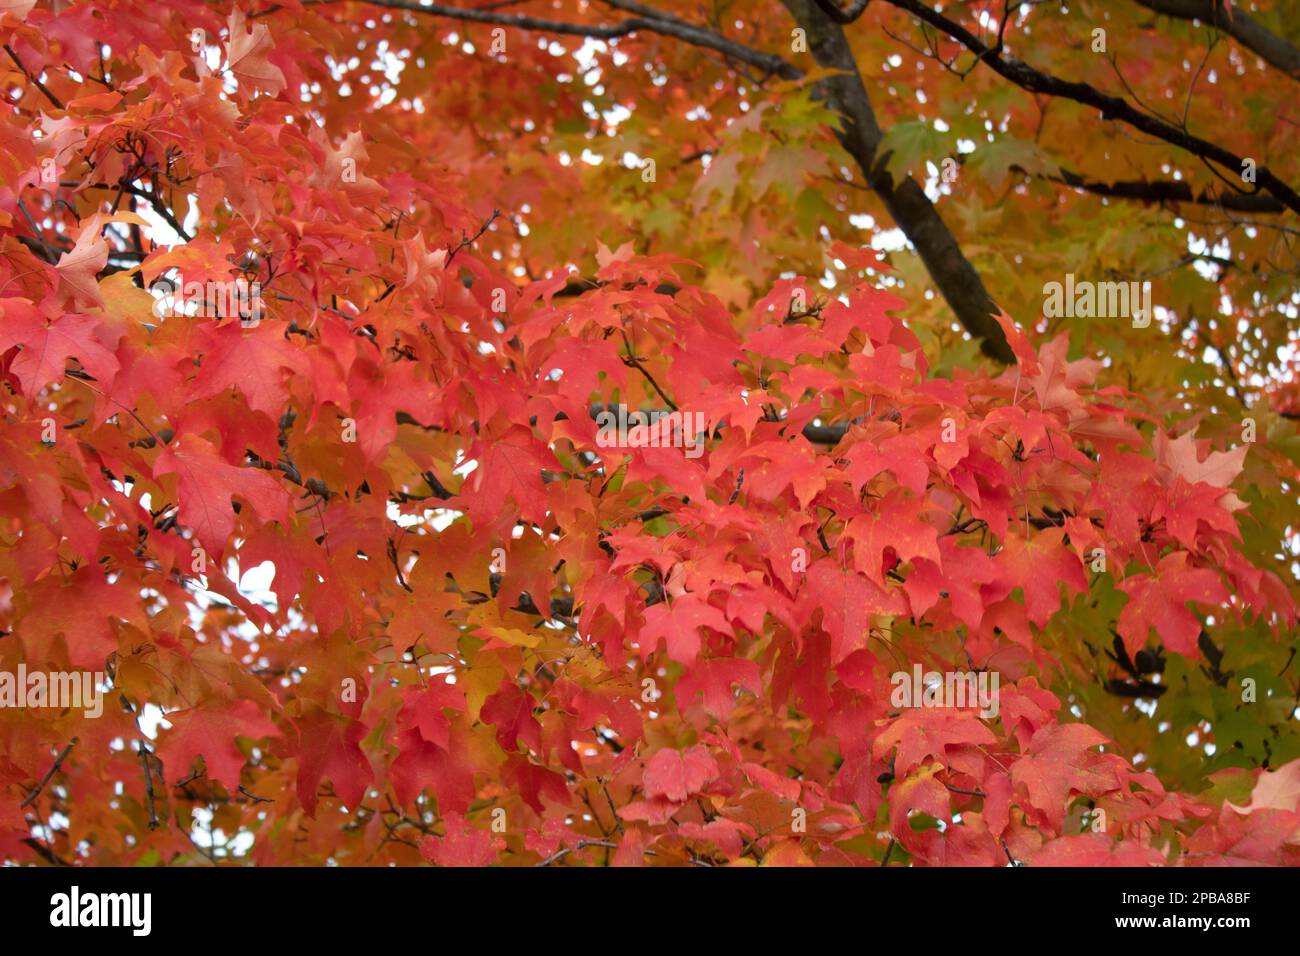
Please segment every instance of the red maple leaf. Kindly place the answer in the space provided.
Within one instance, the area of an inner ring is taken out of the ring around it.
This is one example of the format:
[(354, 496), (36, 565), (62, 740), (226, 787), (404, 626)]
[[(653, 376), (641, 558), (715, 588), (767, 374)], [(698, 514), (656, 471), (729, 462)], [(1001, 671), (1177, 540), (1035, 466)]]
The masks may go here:
[(267, 737), (280, 736), (279, 730), (252, 700), (230, 700), (220, 704), (210, 703), (201, 708), (169, 713), (165, 718), (173, 727), (162, 732), (155, 753), (163, 763), (169, 782), (174, 783), (187, 777), (196, 756), (203, 756), (208, 776), (220, 782), (232, 793), (240, 786), (240, 773), (247, 759), (236, 743), (238, 736), (257, 740)]
[(1174, 552), (1161, 559), (1153, 574), (1139, 574), (1125, 580), (1118, 585), (1130, 598), (1120, 615), (1117, 627), (1130, 658), (1147, 642), (1150, 630), (1154, 628), (1170, 650), (1188, 657), (1197, 657), (1201, 623), (1187, 608), (1188, 601), (1216, 607), (1226, 601), (1228, 594), (1217, 574), (1208, 569), (1191, 566), (1187, 552)]

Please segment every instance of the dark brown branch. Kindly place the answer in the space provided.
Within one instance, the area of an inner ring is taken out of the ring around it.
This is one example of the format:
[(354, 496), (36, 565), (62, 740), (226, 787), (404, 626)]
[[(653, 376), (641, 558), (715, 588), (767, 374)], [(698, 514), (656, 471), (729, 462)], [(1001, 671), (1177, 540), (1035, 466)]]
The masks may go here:
[(145, 785), (149, 818), (148, 825), (150, 831), (158, 828), (159, 822), (156, 810), (155, 790), (153, 784), (153, 767), (151, 761), (152, 755), (143, 742), (138, 740), (139, 756), (145, 776)]
[(1283, 38), (1271, 32), (1236, 4), (1229, 13), (1221, 0), (1135, 0), (1138, 4), (1159, 14), (1183, 20), (1198, 20), (1212, 25), (1258, 55), (1268, 63), (1296, 80), (1300, 80), (1300, 50)]
[(30, 838), (24, 838), (22, 842), (34, 851), (39, 856), (47, 862), (53, 865), (60, 866), (71, 866), (72, 864), (58, 856), (46, 846), (35, 839)]
[(43, 261), (56, 265), (60, 255), (46, 244), (32, 237), (21, 235), (16, 235), (16, 240)]
[(35, 85), (57, 109), (64, 109), (64, 105), (45, 85), (38, 76), (29, 72), (11, 46), (6, 43), (3, 48), (10, 58), (27, 79)]
[(390, 500), (400, 504), (412, 501), (423, 501), (432, 499), (445, 500), (454, 497), (455, 493), (445, 487), (433, 472), (426, 470), (421, 476), (431, 489), (431, 494), (418, 494), (401, 491), (390, 492)]
[(402, 588), (408, 592), (412, 592), (413, 589), (407, 581), (400, 565), (399, 557), (396, 544), (392, 538), (389, 538), (387, 542), (387, 554), (396, 572), (398, 582)]
[(623, 359), (624, 364), (637, 369), (648, 382), (664, 402), (674, 411), (678, 411), (678, 406), (665, 392), (635, 354), (631, 341), (624, 330), (622, 337), (628, 353)]
[[(886, 0), (892, 5), (913, 15), (923, 22), (943, 31), (976, 55), (977, 62), (981, 61), (1001, 76), (1024, 90), (1068, 99), (1101, 110), (1102, 120), (1117, 120), (1239, 175), (1245, 166), (1244, 158), (1219, 145), (1196, 136), (1184, 129), (1138, 108), (1123, 98), (1105, 93), (1086, 83), (1065, 80), (1043, 72), (1021, 61), (1003, 56), (1000, 47), (990, 47), (960, 24), (916, 0)], [(1257, 188), (1266, 189), (1291, 210), (1300, 212), (1300, 194), (1264, 166), (1258, 165), (1255, 170)]]
[[(1015, 360), (993, 315), (997, 309), (979, 277), (920, 186), (910, 179), (894, 186), (875, 153), (882, 134), (871, 111), (856, 65), (837, 24), (807, 0), (795, 0), (796, 15), (810, 35), (810, 45), (822, 65), (850, 71), (847, 79), (836, 77), (818, 83), (822, 93), (848, 116), (850, 129), (838, 134), (841, 141), (858, 162), (872, 187), (880, 194), (893, 218), (915, 247), (945, 299), (969, 334), (981, 341), (984, 353), (1006, 364)], [(606, 0), (607, 5), (639, 14), (612, 25), (588, 25), (437, 4), (424, 5), (408, 0), (367, 0), (376, 6), (479, 23), (607, 40), (646, 30), (716, 51), (729, 59), (786, 79), (801, 79), (804, 71), (779, 57), (752, 49), (695, 24), (629, 0)], [(827, 26), (840, 36), (827, 48), (824, 35)], [(855, 95), (846, 98), (834, 95), (837, 90), (856, 87)], [(822, 56), (833, 51), (832, 64)], [(847, 9), (857, 9), (858, 0)], [(308, 0), (323, 3), (334, 0)]]
[[(549, 604), (551, 618), (572, 619), (575, 609), (572, 598), (551, 598)], [(528, 614), (544, 616), (529, 592), (520, 592), (517, 603), (512, 609)]]
[(865, 12), (870, 0), (852, 0), (847, 7), (841, 8), (836, 0), (815, 0), (818, 6), (826, 15), (839, 24), (849, 24), (855, 21)]
[[(617, 849), (619, 844), (604, 840), (582, 839), (572, 846), (562, 848), (550, 856), (534, 865), (538, 867), (544, 867), (566, 856), (570, 853), (590, 847), (603, 847), (609, 849)], [(648, 856), (657, 856), (656, 850), (644, 849), (642, 853)], [(692, 863), (698, 866), (710, 866), (708, 864), (696, 859), (692, 859)]]
[(879, 195), (894, 220), (910, 240), (944, 298), (965, 329), (980, 342), (984, 354), (1009, 365), (1015, 359), (994, 316), (998, 309), (975, 269), (963, 253), (958, 242), (918, 183), (909, 178), (895, 184), (886, 170), (887, 155), (879, 151), (883, 137), (853, 55), (842, 29), (811, 0), (782, 0), (808, 35), (809, 47), (819, 65), (838, 72), (817, 82), (816, 94), (844, 117), (843, 129), (836, 131), (840, 142), (857, 163), (870, 187)]
[(1005, 838), (1001, 838), (1000, 841), (1001, 846), (1011, 866), (1018, 867), (1024, 865), (1012, 855), (1006, 842)]
[(58, 770), (74, 746), (79, 742), (77, 737), (73, 737), (59, 754), (53, 764), (30, 794), (22, 802), (18, 808), (24, 809), (35, 801), (49, 781)]
[(194, 238), (186, 232), (181, 223), (172, 210), (164, 203), (159, 195), (124, 181), (115, 185), (105, 184), (88, 184), (83, 188), (92, 189), (103, 189), (115, 192), (119, 191), (146, 200), (158, 215), (185, 241), (190, 241)]
[[(677, 18), (658, 15), (632, 17), (610, 25), (586, 25), (519, 14), (498, 13), (480, 9), (476, 10), (441, 4), (421, 4), (412, 0), (365, 0), (372, 5), (424, 15), (443, 17), (465, 21), (513, 27), (524, 30), (608, 40), (627, 36), (638, 31), (651, 32), (683, 40), (694, 45), (714, 50), (732, 59), (786, 79), (799, 79), (803, 74), (801, 70), (777, 56), (761, 52), (721, 36), (707, 29)], [(307, 0), (314, 6), (335, 0)]]
[(1264, 194), (1218, 193), (1210, 191), (1194, 192), (1189, 183), (1175, 180), (1101, 182), (1087, 179), (1078, 173), (1062, 169), (1059, 176), (1045, 176), (1041, 178), (1105, 197), (1160, 203), (1184, 203), (1216, 207), (1228, 210), (1264, 214), (1283, 213), (1287, 207), (1276, 198)]
[(472, 237), (462, 234), (462, 239), (452, 250), (447, 259), (444, 268), (449, 267), (458, 252), (473, 245), (488, 229), (500, 214), (499, 209), (493, 209), (492, 213), (482, 224), (478, 230)]

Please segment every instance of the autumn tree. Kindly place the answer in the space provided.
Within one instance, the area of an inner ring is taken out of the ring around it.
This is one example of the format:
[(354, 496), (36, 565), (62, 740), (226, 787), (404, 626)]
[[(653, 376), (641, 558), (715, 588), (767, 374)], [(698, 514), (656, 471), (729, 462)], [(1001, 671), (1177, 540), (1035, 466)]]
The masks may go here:
[[(44, 863), (1052, 865), (1300, 863), (1300, 665), (1294, 662), (1300, 397), (1296, 352), (1300, 23), (1285, 0), (1122, 0), (1064, 3), (775, 0), (268, 1), (0, 0), (0, 376), (0, 859)], [(59, 675), (87, 675), (104, 706), (55, 698)], [(48, 681), (39, 701), (19, 673)]]

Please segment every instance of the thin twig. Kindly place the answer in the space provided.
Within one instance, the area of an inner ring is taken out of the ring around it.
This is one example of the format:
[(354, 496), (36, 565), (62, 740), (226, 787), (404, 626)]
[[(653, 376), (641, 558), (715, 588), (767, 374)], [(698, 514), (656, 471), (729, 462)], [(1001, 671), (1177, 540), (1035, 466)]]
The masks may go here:
[(463, 232), (461, 242), (455, 247), (451, 251), (444, 265), (444, 268), (448, 267), (459, 251), (472, 245), (485, 233), (495, 220), (499, 217), (500, 213), (498, 209), (494, 209), (489, 217), (485, 220), (473, 237), (467, 237)]
[(40, 794), (46, 785), (59, 768), (78, 741), (78, 737), (73, 737), (60, 753), (52, 765), (35, 788), (20, 805), (18, 809), (24, 809), (33, 803)]

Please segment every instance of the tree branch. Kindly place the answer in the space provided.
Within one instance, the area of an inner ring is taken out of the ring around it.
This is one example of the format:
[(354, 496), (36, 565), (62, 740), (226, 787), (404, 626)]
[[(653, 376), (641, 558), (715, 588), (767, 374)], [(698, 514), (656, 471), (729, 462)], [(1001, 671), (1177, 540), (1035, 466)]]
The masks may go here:
[[(818, 83), (823, 95), (849, 119), (849, 128), (837, 135), (915, 248), (943, 296), (965, 329), (982, 344), (984, 353), (1003, 363), (1014, 363), (1014, 356), (993, 316), (997, 309), (975, 270), (919, 185), (909, 179), (895, 187), (875, 153), (882, 137), (851, 54), (838, 25), (808, 0), (794, 0), (787, 4), (810, 35), (810, 44), (820, 64), (848, 71), (849, 76), (829, 78)], [(365, 0), (375, 6), (466, 21), (599, 39), (616, 39), (642, 30), (674, 38), (721, 53), (734, 60), (788, 80), (802, 79), (805, 72), (780, 57), (752, 49), (699, 26), (632, 0), (604, 0), (608, 6), (636, 14), (615, 24), (590, 25), (484, 10), (473, 10), (442, 4), (422, 5), (411, 0)], [(338, 0), (305, 0), (313, 6)], [(858, 0), (845, 9), (861, 13)]]
[(7, 42), (2, 47), (12, 61), (29, 81), (58, 109), (64, 109), (64, 105), (59, 98), (54, 95), (39, 78), (39, 69), (36, 74), (29, 72), (16, 53)]
[(490, 227), (500, 214), (499, 209), (493, 209), (492, 213), (482, 224), (476, 233), (471, 237), (463, 233), (461, 241), (452, 249), (443, 267), (449, 267), (452, 261), (460, 251), (473, 245)]
[(1182, 20), (1198, 20), (1213, 25), (1262, 58), (1269, 64), (1300, 82), (1300, 50), (1283, 38), (1271, 32), (1237, 5), (1230, 12), (1225, 9), (1222, 0), (1134, 0), (1140, 5), (1159, 14)]
[(1288, 207), (1274, 197), (1260, 194), (1226, 193), (1221, 194), (1210, 191), (1194, 192), (1188, 182), (1173, 180), (1101, 182), (1087, 179), (1079, 173), (1061, 169), (1059, 176), (1043, 176), (1044, 179), (1106, 197), (1153, 202), (1180, 202), (1215, 207), (1229, 210), (1265, 214), (1284, 213)]
[(836, 0), (816, 0), (817, 5), (826, 15), (839, 24), (849, 24), (855, 21), (865, 12), (870, 0), (852, 0), (847, 7), (841, 9)]
[(150, 830), (158, 829), (159, 821), (156, 810), (156, 797), (153, 782), (153, 767), (151, 762), (152, 754), (146, 747), (143, 740), (138, 741), (139, 756), (144, 774), (148, 813), (149, 815), (148, 826)]
[(1015, 361), (1000, 326), (993, 317), (998, 309), (972, 264), (967, 260), (955, 238), (919, 184), (908, 178), (895, 185), (885, 168), (886, 155), (879, 154), (883, 133), (876, 120), (852, 52), (841, 28), (811, 0), (782, 0), (808, 35), (810, 49), (819, 65), (838, 71), (817, 83), (817, 94), (845, 117), (844, 127), (836, 133), (842, 145), (858, 164), (868, 184), (880, 196), (890, 214), (914, 246), (942, 295), (967, 331), (980, 342), (985, 354), (1008, 365)]
[[(735, 60), (787, 79), (800, 79), (804, 74), (797, 67), (777, 56), (761, 52), (678, 18), (659, 15), (632, 17), (610, 25), (585, 25), (530, 16), (460, 8), (443, 4), (422, 4), (408, 0), (364, 0), (375, 6), (471, 22), (513, 27), (525, 30), (608, 40), (627, 36), (638, 31), (647, 31), (683, 40), (694, 45), (711, 49)], [(313, 6), (336, 2), (338, 0), (306, 0)]]
[[(1104, 93), (1089, 84), (1066, 80), (1043, 72), (1021, 61), (1001, 56), (999, 47), (990, 48), (963, 26), (916, 0), (887, 0), (890, 4), (911, 14), (923, 22), (943, 31), (964, 46), (998, 74), (1026, 91), (1061, 97), (1101, 110), (1103, 120), (1117, 120), (1220, 166), (1238, 176), (1244, 168), (1244, 158), (1219, 145), (1203, 139), (1165, 120), (1142, 111), (1123, 98)], [(1255, 168), (1257, 188), (1266, 189), (1289, 209), (1300, 212), (1300, 194), (1261, 164)]]
[(58, 770), (73, 748), (78, 742), (78, 738), (74, 736), (58, 755), (55, 761), (37, 785), (25, 799), (20, 803), (19, 808), (24, 809), (35, 801), (49, 781)]

